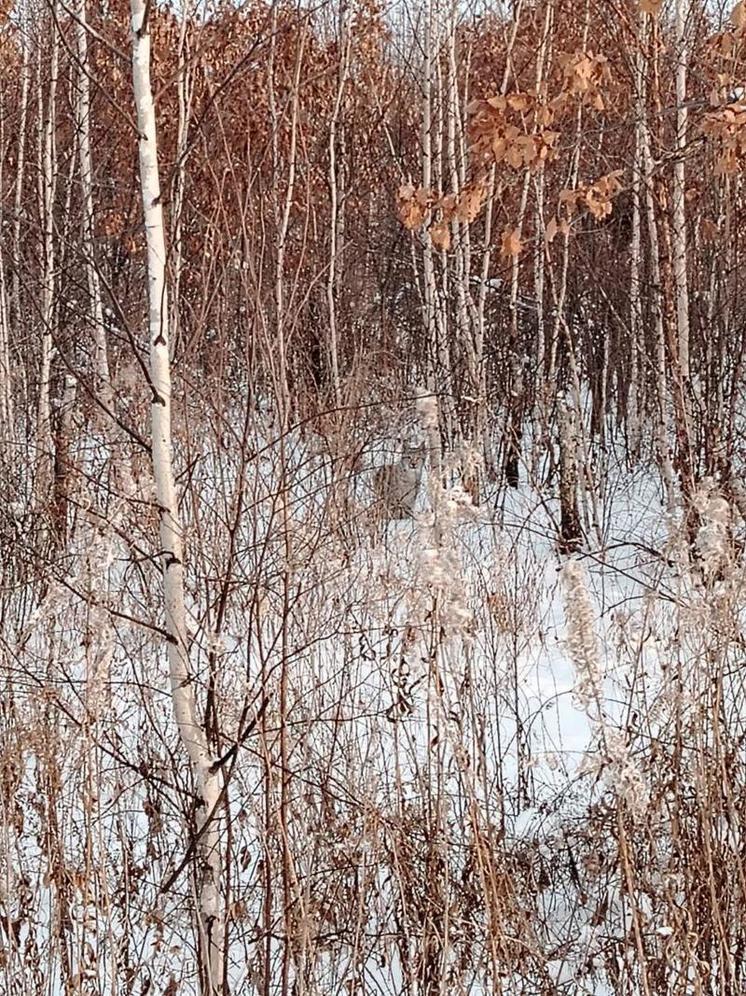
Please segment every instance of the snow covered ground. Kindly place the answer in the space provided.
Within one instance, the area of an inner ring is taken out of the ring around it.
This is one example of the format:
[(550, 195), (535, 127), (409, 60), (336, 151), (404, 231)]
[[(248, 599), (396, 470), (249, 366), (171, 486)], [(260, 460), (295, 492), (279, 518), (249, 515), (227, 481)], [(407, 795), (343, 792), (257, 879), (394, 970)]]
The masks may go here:
[[(230, 977), (236, 992), (255, 993), (268, 973), (275, 994), (291, 979), (305, 992), (431, 993), (437, 985), (461, 993), (635, 993), (653, 990), (646, 975), (655, 970), (714, 994), (730, 963), (727, 942), (705, 972), (695, 946), (673, 949), (692, 923), (684, 914), (692, 887), (677, 855), (672, 778), (695, 798), (722, 757), (713, 730), (710, 696), (717, 681), (723, 714), (718, 734), (743, 761), (740, 679), (741, 568), (719, 548), (717, 495), (703, 493), (703, 549), (725, 559), (718, 574), (695, 570), (682, 546), (679, 513), (665, 514), (655, 473), (614, 468), (581, 552), (568, 558), (556, 552), (557, 501), (551, 485), (488, 493), (477, 509), (458, 485), (435, 495), (424, 481), (416, 519), (370, 528), (370, 470), (355, 471), (356, 484), (336, 487), (327, 462), (298, 441), (290, 461), (268, 446), (241, 480), (235, 466), (208, 453), (193, 468), (187, 504), (193, 651), (203, 698), (215, 701), (224, 751), (241, 738), (229, 782)], [(77, 928), (67, 956), (93, 991), (118, 991), (115, 980), (125, 959), (131, 985), (177, 980), (179, 993), (196, 991), (185, 904), (189, 873), (179, 873), (190, 815), (187, 774), (173, 726), (162, 642), (156, 631), (127, 622), (129, 616), (158, 626), (156, 569), (137, 552), (148, 545), (136, 529), (102, 532), (94, 542), (83, 524), (78, 538), (88, 551), (14, 640), (21, 668), (34, 668), (15, 734), (48, 724), (54, 758), (33, 741), (14, 791), (27, 820), (3, 842), (10, 870), (6, 899), (16, 912), (26, 952), (36, 946), (48, 960), (47, 992), (60, 991), (64, 960), (54, 940), (62, 893), (42, 843), (53, 810), (70, 870), (64, 903)], [(741, 848), (734, 799), (711, 816), (713, 838), (724, 852)], [(61, 790), (40, 808), (39, 784), (52, 770)], [(263, 695), (269, 700), (262, 720), (247, 738), (241, 734)], [(105, 924), (89, 899), (93, 888), (110, 899)], [(19, 881), (29, 881), (28, 916), (21, 915)], [(239, 489), (245, 510), (234, 518)]]

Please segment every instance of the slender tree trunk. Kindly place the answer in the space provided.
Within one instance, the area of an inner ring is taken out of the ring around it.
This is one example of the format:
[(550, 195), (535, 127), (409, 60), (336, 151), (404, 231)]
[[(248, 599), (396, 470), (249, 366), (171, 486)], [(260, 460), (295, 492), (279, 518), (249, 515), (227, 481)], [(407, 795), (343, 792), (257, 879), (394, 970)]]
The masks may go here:
[(561, 395), (558, 399), (560, 462), (560, 529), (559, 548), (562, 553), (571, 553), (578, 549), (582, 540), (582, 531), (578, 507), (578, 418), (575, 404), (572, 398)]
[[(490, 268), (492, 256), (492, 241), (495, 218), (495, 198), (497, 187), (497, 170), (494, 165), (490, 168), (487, 184), (487, 194), (485, 212), (484, 235), (475, 322), (475, 359), (479, 372), (479, 424), (477, 434), (482, 443), (486, 472), (489, 479), (494, 480), (497, 476), (497, 465), (490, 435), (489, 422), (490, 407), (488, 400), (487, 368), (484, 361), (485, 325), (485, 313), (488, 294)], [(519, 0), (513, 7), (513, 19), (507, 46), (505, 66), (500, 91), (503, 96), (507, 93), (513, 69), (513, 51), (516, 44), (523, 8), (523, 0)]]
[(63, 551), (66, 547), (68, 535), (68, 510), (72, 469), (72, 420), (77, 389), (77, 380), (70, 373), (64, 377), (64, 389), (56, 413), (54, 436), (54, 468), (51, 503), (51, 514), (54, 540), (57, 547)]
[[(337, 128), (349, 72), (350, 42), (350, 33), (347, 29), (347, 14), (344, 8), (340, 11), (339, 42), (341, 49), (338, 84), (329, 130), (330, 233), (330, 254), (326, 285), (326, 291), (329, 320), (329, 342), (332, 378), (335, 404), (339, 409), (341, 405), (341, 388), (336, 300), (337, 290), (337, 264), (339, 251), (340, 217), (339, 184), (337, 153)], [(340, 210), (344, 214), (344, 203)]]
[(690, 380), (690, 366), (689, 343), (690, 334), (688, 281), (687, 272), (687, 255), (685, 151), (687, 142), (688, 112), (687, 105), (687, 81), (689, 54), (689, 40), (688, 17), (691, 6), (690, 0), (676, 0), (675, 15), (676, 45), (676, 133), (672, 205), (673, 227), (673, 265), (677, 303), (678, 361), (684, 386), (687, 391)]
[(474, 356), (478, 374), (479, 395), (478, 424), (476, 435), (481, 442), (487, 479), (494, 481), (497, 477), (496, 460), (490, 436), (489, 417), (492, 413), (488, 398), (487, 369), (484, 361), (485, 325), (485, 315), (491, 256), (491, 249), (495, 204), (496, 178), (496, 167), (492, 166), (489, 173), (484, 228), (484, 236), (476, 311)]
[[(660, 249), (655, 197), (653, 185), (653, 162), (648, 121), (646, 74), (650, 60), (645, 58), (645, 68), (640, 77), (642, 91), (639, 121), (647, 227), (650, 250), (649, 256), (651, 271), (651, 294), (655, 324), (655, 358), (656, 390), (658, 405), (658, 418), (656, 424), (656, 442), (668, 509), (672, 508), (675, 500), (674, 491), (674, 478), (669, 441), (668, 386), (662, 278), (660, 260)], [(641, 15), (645, 27), (641, 33), (640, 45), (647, 43), (647, 28), (648, 15)]]
[[(293, 540), (286, 473), (288, 466), (287, 440), (292, 411), (292, 401), (287, 373), (288, 299), (286, 283), (286, 256), (292, 207), (298, 180), (298, 147), (300, 139), (301, 97), (301, 80), (308, 36), (302, 31), (297, 46), (293, 80), (287, 174), (284, 199), (276, 204), (277, 238), (278, 242), (274, 286), (277, 341), (279, 345), (277, 362), (274, 368), (276, 402), (279, 410), (280, 434), (279, 456), (282, 469), (278, 514), (282, 530), (284, 561), (282, 576), (284, 607), (280, 645), (281, 661), (279, 680), (279, 808), (273, 815), (278, 825), (282, 857), (282, 886), (285, 932), (279, 983), (281, 992), (291, 991), (291, 968), (296, 979), (302, 971), (304, 944), (296, 929), (295, 912), (303, 922), (303, 899), (287, 828), (290, 818), (291, 789), (288, 729), (288, 683), (289, 653), (287, 624), (294, 569)], [(273, 165), (276, 189), (280, 190), (280, 169), (282, 162), (278, 144), (280, 134), (276, 95), (274, 30), (269, 100), (273, 126)], [(275, 777), (271, 761), (268, 758), (266, 791), (268, 795), (267, 804), (271, 806)], [(265, 911), (269, 913), (273, 899), (271, 885), (265, 896)], [(268, 939), (266, 973), (271, 971), (271, 939)]]
[[(518, 310), (520, 267), (520, 255), (514, 255), (511, 262), (510, 319), (509, 340), (510, 344), (509, 363), (510, 383), (507, 412), (504, 469), (506, 481), (512, 487), (518, 487), (523, 446), (523, 423), (526, 411), (524, 364), (525, 344), (522, 339)], [(552, 12), (551, 6), (547, 5), (535, 72), (535, 90), (538, 94), (542, 88)], [(531, 171), (525, 170), (517, 221), (517, 229), (520, 237), (523, 231), (532, 177)]]
[[(290, 385), (288, 381), (287, 324), (286, 320), (287, 300), (285, 281), (285, 264), (292, 206), (297, 181), (300, 102), (300, 82), (305, 50), (305, 35), (302, 34), (298, 47), (293, 79), (293, 96), (291, 108), (290, 139), (287, 157), (287, 175), (285, 196), (282, 202), (277, 204), (277, 252), (274, 287), (277, 346), (277, 360), (274, 370), (277, 397), (280, 403), (282, 433), (289, 424), (291, 409)], [(275, 37), (273, 20), (269, 100), (273, 138), (273, 167), (276, 189), (280, 190), (279, 173), (281, 159), (279, 150), (280, 122), (276, 99), (275, 62)]]
[(96, 397), (103, 409), (111, 413), (113, 399), (112, 395), (100, 281), (95, 254), (93, 176), (90, 135), (90, 93), (87, 18), (86, 0), (79, 0), (76, 38), (79, 67), (78, 97), (76, 107), (80, 169), (80, 179), (83, 208), (83, 247), (87, 280), (90, 299), (90, 317), (94, 347), (94, 372)]
[(0, 458), (4, 457), (7, 448), (13, 435), (14, 417), (12, 387), (12, 368), (10, 356), (10, 327), (9, 304), (6, 283), (4, 260), (0, 252)]
[(534, 387), (533, 398), (533, 449), (531, 463), (531, 473), (534, 480), (538, 480), (541, 452), (547, 448), (541, 442), (546, 432), (547, 421), (546, 414), (546, 400), (547, 396), (546, 377), (546, 328), (544, 300), (546, 280), (546, 256), (545, 237), (546, 229), (544, 213), (545, 197), (545, 173), (543, 169), (535, 179), (537, 232), (534, 249), (533, 270), (534, 293), (537, 311), (536, 326)]
[[(59, 67), (59, 38), (55, 17), (50, 16), (51, 48), (46, 113), (40, 120), (40, 128), (43, 123), (39, 185), (42, 228), (43, 272), (41, 294), (41, 350), (36, 431), (37, 461), (36, 491), (38, 500), (43, 500), (48, 493), (52, 477), (53, 447), (51, 423), (51, 375), (54, 352), (55, 272), (54, 206), (57, 184), (56, 141), (56, 96)], [(40, 95), (40, 109), (44, 103)]]
[[(706, 360), (705, 371), (703, 416), (705, 421), (702, 430), (705, 440), (707, 456), (706, 473), (710, 475), (719, 472), (726, 481), (730, 478), (731, 464), (726, 440), (733, 438), (733, 432), (729, 431), (725, 402), (727, 386), (727, 343), (730, 321), (731, 296), (722, 294), (720, 282), (721, 271), (729, 274), (733, 272), (733, 240), (725, 236), (725, 259), (713, 253), (709, 268), (707, 310), (707, 327), (710, 333), (706, 338), (705, 349)], [(724, 176), (718, 185), (717, 197), (718, 209), (718, 228), (725, 233), (728, 229), (728, 209), (732, 202), (731, 189), (732, 177)], [(701, 252), (701, 247), (695, 247), (696, 254)]]
[(183, 262), (183, 210), (186, 180), (186, 166), (189, 138), (189, 127), (192, 110), (192, 70), (187, 49), (188, 45), (187, 30), (191, 19), (185, 11), (181, 16), (178, 56), (178, 115), (176, 145), (176, 162), (173, 172), (171, 207), (171, 247), (173, 282), (173, 293), (171, 297), (171, 326), (173, 347), (177, 346), (181, 332), (179, 304)]
[(677, 108), (675, 149), (677, 154), (674, 164), (671, 229), (669, 233), (667, 216), (663, 215), (662, 222), (668, 261), (673, 272), (673, 290), (675, 294), (675, 313), (669, 322), (670, 338), (670, 353), (677, 445), (677, 466), (683, 495), (687, 505), (687, 515), (692, 540), (696, 533), (697, 514), (691, 505), (695, 484), (695, 449), (693, 443), (689, 343), (690, 333), (685, 186), (685, 155), (688, 115), (686, 99), (688, 60), (688, 15), (691, 5), (690, 0), (676, 0), (675, 15), (676, 94)]
[(23, 198), (26, 157), (27, 127), (30, 74), (30, 42), (25, 38), (22, 43), (21, 88), (15, 189), (14, 194), (14, 212), (12, 249), (13, 259), (13, 281), (12, 288), (14, 321), (20, 324), (23, 313), (21, 299), (21, 217)]
[[(442, 374), (448, 372), (441, 369), (443, 338), (438, 312), (438, 296), (435, 272), (433, 245), (429, 233), (424, 233), (423, 268), (425, 324), (428, 343), (428, 360), (427, 383), (428, 391), (437, 397), (439, 417), (447, 416), (451, 400), (441, 397)], [(433, 0), (428, 0), (422, 13), (425, 19), (422, 116), (421, 127), (421, 150), (422, 186), (424, 190), (431, 190), (433, 183), (433, 121), (434, 21)], [(432, 463), (435, 452), (440, 453), (440, 447), (435, 450), (431, 447), (431, 469), (436, 476), (438, 483), (442, 484), (442, 461), (438, 460), (438, 466)]]
[(179, 733), (190, 760), (200, 801), (197, 828), (199, 842), (196, 849), (197, 909), (201, 985), (204, 996), (213, 996), (224, 991), (224, 959), (225, 913), (221, 897), (222, 862), (220, 824), (221, 774), (215, 767), (203, 726), (198, 717), (186, 622), (183, 538), (172, 464), (171, 391), (165, 237), (159, 177), (155, 112), (150, 77), (149, 5), (146, 0), (131, 0), (134, 92), (137, 113), (141, 190), (147, 245), (148, 288), (152, 433), (152, 457), (159, 512), (165, 618), (168, 635), (168, 656), (173, 706)]
[[(8, 296), (4, 251), (0, 241), (0, 465), (4, 464), (4, 458), (13, 433), (14, 416), (13, 411), (10, 348), (10, 333), (11, 323), (9, 294)], [(4, 92), (0, 88), (0, 148), (5, 148), (5, 135), (6, 105)], [(4, 162), (0, 160), (0, 190), (4, 190)]]
[(625, 409), (629, 458), (633, 463), (638, 458), (640, 446), (640, 387), (639, 352), (642, 342), (642, 305), (641, 282), (642, 242), (641, 197), (644, 171), (642, 130), (644, 90), (644, 56), (638, 43), (634, 53), (635, 119), (635, 148), (631, 189), (632, 201), (632, 234), (630, 251), (629, 330), (630, 362), (629, 384)]
[[(507, 483), (514, 488), (519, 485), (519, 471), (522, 452), (523, 418), (525, 405), (524, 392), (523, 359), (520, 337), (518, 310), (520, 263), (519, 254), (511, 258), (511, 285), (509, 309), (510, 328), (509, 333), (509, 388), (507, 402), (504, 471)], [(520, 237), (523, 230), (531, 178), (530, 172), (525, 170), (517, 221), (517, 229)]]

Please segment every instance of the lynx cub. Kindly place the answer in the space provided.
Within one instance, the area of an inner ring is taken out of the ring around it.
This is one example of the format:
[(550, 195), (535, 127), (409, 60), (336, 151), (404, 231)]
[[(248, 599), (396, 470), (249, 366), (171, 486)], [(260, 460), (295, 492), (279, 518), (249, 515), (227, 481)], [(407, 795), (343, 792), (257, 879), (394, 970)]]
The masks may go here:
[(398, 463), (387, 464), (376, 469), (373, 476), (373, 489), (380, 504), (382, 518), (401, 519), (412, 517), (425, 463), (426, 447), (424, 442), (417, 446), (405, 442), (401, 458)]

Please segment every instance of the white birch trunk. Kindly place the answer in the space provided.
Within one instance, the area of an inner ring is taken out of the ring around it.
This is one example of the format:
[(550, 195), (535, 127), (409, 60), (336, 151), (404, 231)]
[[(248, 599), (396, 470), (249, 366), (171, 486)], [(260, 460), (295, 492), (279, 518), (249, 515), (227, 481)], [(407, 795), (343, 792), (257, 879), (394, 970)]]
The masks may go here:
[(87, 15), (86, 0), (79, 0), (76, 39), (79, 67), (78, 94), (76, 106), (81, 189), (83, 206), (83, 246), (91, 312), (90, 316), (94, 346), (94, 363), (95, 395), (103, 409), (111, 414), (113, 400), (112, 396), (100, 280), (95, 258), (93, 178), (90, 136), (90, 89), (88, 59)]
[[(10, 443), (13, 433), (13, 413), (10, 350), (10, 324), (9, 301), (7, 292), (4, 255), (0, 246), (0, 459), (4, 458), (4, 450)], [(0, 90), (0, 148), (5, 148), (5, 96)], [(3, 163), (0, 159), (0, 190), (4, 189), (4, 176)]]
[(197, 826), (199, 837), (197, 852), (198, 907), (197, 912), (202, 990), (210, 996), (223, 991), (223, 958), (225, 927), (225, 915), (221, 899), (222, 859), (218, 810), (221, 794), (221, 776), (213, 768), (213, 759), (199, 718), (189, 656), (185, 601), (183, 539), (172, 465), (171, 392), (165, 238), (158, 165), (155, 113), (150, 77), (150, 42), (147, 0), (131, 0), (133, 59), (133, 81), (139, 137), (139, 163), (147, 248), (150, 358), (150, 373), (153, 391), (152, 410), (152, 460), (160, 517), (160, 532), (166, 629), (168, 633), (168, 656), (173, 706), (179, 733), (188, 754), (202, 805)]
[(2, 257), (0, 255), (0, 448), (4, 449), (10, 442), (13, 436), (13, 426), (14, 422), (11, 379), (9, 303), (6, 287), (5, 269)]
[[(453, 238), (452, 256), (455, 264), (454, 280), (456, 296), (456, 349), (462, 351), (468, 374), (469, 392), (473, 399), (469, 404), (471, 414), (466, 427), (471, 444), (480, 439), (480, 410), (485, 400), (480, 396), (479, 367), (469, 310), (471, 257), (469, 242), (469, 226), (454, 218), (451, 223)], [(446, 114), (447, 144), (446, 148), (448, 176), (451, 194), (460, 195), (466, 173), (462, 156), (465, 146), (464, 126), (459, 98), (458, 79), (457, 41), (459, 22), (459, 7), (454, 2), (449, 15), (447, 47)], [(470, 486), (477, 501), (478, 480), (470, 474)]]
[[(20, 250), (21, 234), (21, 215), (24, 185), (26, 154), (26, 140), (30, 76), (31, 72), (30, 61), (30, 42), (25, 38), (22, 50), (20, 112), (17, 153), (16, 180), (14, 196), (13, 251), (13, 304), (15, 321), (20, 322), (22, 312), (21, 303), (21, 254)], [(23, 14), (20, 22), (24, 26)]]
[[(41, 136), (40, 175), (39, 182), (42, 231), (43, 272), (41, 294), (41, 350), (36, 435), (37, 461), (36, 493), (38, 498), (45, 496), (51, 483), (53, 452), (51, 425), (51, 374), (54, 350), (53, 324), (55, 309), (55, 272), (54, 205), (57, 181), (55, 129), (56, 119), (56, 94), (59, 64), (59, 37), (54, 17), (49, 21), (52, 35), (46, 115)], [(44, 104), (40, 97), (40, 107)]]
[(628, 447), (633, 460), (638, 459), (640, 446), (639, 387), (639, 360), (638, 353), (642, 340), (642, 305), (641, 282), (642, 244), (641, 198), (643, 170), (642, 141), (643, 90), (644, 57), (638, 44), (635, 50), (635, 148), (632, 183), (632, 233), (630, 253), (630, 291), (629, 334), (631, 350), (630, 363), (630, 382), (627, 400), (626, 415), (628, 430)]
[[(423, 84), (423, 100), (421, 130), (421, 148), (422, 186), (425, 191), (430, 190), (432, 182), (432, 5), (428, 2), (424, 11), (425, 23)], [(423, 270), (425, 325), (429, 343), (430, 361), (427, 373), (428, 391), (437, 396), (437, 379), (435, 370), (438, 338), (436, 327), (436, 297), (435, 276), (432, 245), (428, 234), (424, 235), (423, 261)], [(434, 466), (431, 450), (431, 468), (440, 482), (442, 471), (441, 465)]]
[[(553, 393), (553, 386), (548, 386), (548, 378), (546, 354), (546, 330), (544, 309), (546, 266), (547, 259), (545, 241), (546, 225), (544, 216), (545, 202), (545, 169), (540, 169), (534, 183), (536, 202), (536, 222), (542, 237), (534, 239), (534, 258), (533, 263), (534, 285), (537, 313), (536, 340), (534, 424), (534, 450), (531, 464), (533, 478), (538, 477), (541, 452), (547, 444), (536, 446), (537, 442), (545, 437), (548, 418), (548, 399)], [(545, 90), (544, 76), (554, 16), (554, 3), (547, 3), (542, 31), (542, 40), (537, 61), (536, 78), (536, 94), (543, 94)]]

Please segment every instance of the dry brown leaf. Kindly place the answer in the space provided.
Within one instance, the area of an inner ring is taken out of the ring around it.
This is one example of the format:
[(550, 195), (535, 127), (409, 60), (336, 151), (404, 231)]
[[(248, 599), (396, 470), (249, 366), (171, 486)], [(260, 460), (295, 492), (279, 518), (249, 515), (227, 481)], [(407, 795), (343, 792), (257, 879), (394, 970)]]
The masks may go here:
[(644, 13), (654, 16), (658, 15), (662, 6), (663, 0), (640, 0), (639, 5), (639, 9)]
[(486, 99), (486, 102), (490, 107), (496, 110), (505, 110), (507, 105), (507, 101), (505, 97), (501, 95), (497, 95)]
[(480, 182), (472, 186), (465, 188), (458, 199), (456, 210), (456, 215), (459, 221), (463, 223), (470, 224), (476, 219), (480, 212), (486, 196), (486, 191), (483, 183)]
[(600, 190), (596, 187), (590, 187), (586, 194), (586, 203), (591, 213), (596, 220), (601, 220), (612, 212), (612, 204), (609, 198)]
[(702, 220), (700, 224), (700, 229), (704, 243), (709, 243), (715, 240), (718, 235), (718, 227), (716, 223), (710, 219), (705, 217)]
[(578, 200), (582, 197), (582, 193), (569, 188), (565, 188), (560, 193), (559, 200), (560, 205), (565, 205), (570, 214), (572, 214), (577, 210)]
[(525, 93), (513, 93), (507, 97), (508, 106), (513, 110), (519, 112), (525, 112), (530, 107), (531, 99), (529, 95)]
[(610, 196), (615, 196), (622, 191), (622, 179), (624, 175), (624, 170), (619, 170), (613, 171), (602, 178), (606, 186), (606, 188)]
[(425, 212), (414, 200), (400, 204), (399, 209), (399, 217), (403, 225), (410, 231), (419, 227), (424, 222)]
[(583, 54), (575, 63), (574, 68), (574, 74), (578, 80), (580, 85), (585, 86), (589, 83), (593, 74), (594, 65), (591, 59), (587, 55)]
[(521, 253), (523, 246), (520, 234), (519, 229), (515, 228), (506, 227), (502, 233), (501, 246), (501, 255), (505, 257), (516, 257)]
[(505, 161), (513, 168), (518, 169), (523, 163), (523, 154), (519, 144), (515, 143), (510, 144), (505, 154)]
[(412, 184), (405, 184), (399, 187), (397, 200), (398, 204), (398, 215), (403, 225), (409, 230), (413, 230), (421, 226), (425, 219), (428, 209), (432, 202), (432, 194), (423, 188), (415, 189)]
[(458, 206), (458, 197), (454, 194), (449, 194), (442, 197), (438, 204), (441, 214), (441, 220), (445, 223), (450, 223), (455, 213)]
[(432, 225), (429, 230), (430, 235), (433, 245), (437, 248), (446, 251), (451, 247), (451, 235), (449, 226), (445, 222), (441, 221)]
[(731, 21), (737, 31), (743, 31), (746, 27), (746, 0), (740, 0), (733, 9), (730, 16)]
[(558, 231), (558, 221), (556, 216), (551, 218), (546, 227), (545, 239), (548, 244), (552, 243)]

